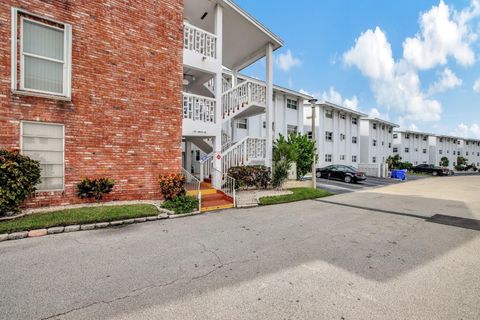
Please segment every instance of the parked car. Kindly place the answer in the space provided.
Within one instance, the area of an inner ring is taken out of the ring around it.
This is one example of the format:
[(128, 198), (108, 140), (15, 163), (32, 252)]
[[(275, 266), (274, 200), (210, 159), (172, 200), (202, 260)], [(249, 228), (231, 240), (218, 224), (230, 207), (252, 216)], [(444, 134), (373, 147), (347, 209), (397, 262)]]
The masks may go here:
[(451, 175), (450, 174), (450, 170), (446, 168), (433, 165), (429, 164), (423, 164), (412, 167), (412, 171), (415, 173), (424, 173), (431, 174), (435, 176)]
[(317, 168), (316, 172), (316, 176), (319, 178), (334, 179), (341, 180), (347, 183), (362, 181), (366, 180), (366, 176), (364, 172), (359, 171), (355, 168), (350, 166), (342, 165), (331, 165), (324, 168)]

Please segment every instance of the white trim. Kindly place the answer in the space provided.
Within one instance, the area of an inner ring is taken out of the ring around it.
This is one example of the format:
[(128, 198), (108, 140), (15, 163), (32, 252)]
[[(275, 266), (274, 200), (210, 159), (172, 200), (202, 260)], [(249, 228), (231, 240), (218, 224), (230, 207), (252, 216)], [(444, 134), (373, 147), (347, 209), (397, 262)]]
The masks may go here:
[[(46, 137), (44, 138), (55, 139), (63, 139), (62, 152), (62, 162), (63, 160), (62, 169), (62, 189), (37, 190), (35, 193), (52, 192), (65, 192), (65, 125), (61, 123), (45, 122), (41, 121), (21, 120), (20, 123), (20, 137), (19, 141), (20, 149), (20, 153), (23, 154), (23, 139), (24, 123), (41, 124), (55, 126), (62, 126), (62, 138)], [(36, 136), (27, 135), (24, 137), (40, 137)], [(42, 150), (42, 152), (48, 152), (48, 150)], [(52, 165), (60, 165), (58, 164), (49, 164)], [(60, 177), (54, 177), (58, 179)], [(54, 152), (59, 152), (58, 150)]]
[[(70, 101), (71, 97), (72, 61), (72, 29), (70, 24), (59, 22), (50, 18), (34, 14), (18, 8), (12, 7), (11, 62), (11, 90), (15, 94), (30, 96), (37, 96), (54, 99)], [(32, 53), (24, 52), (23, 44), (24, 36), (24, 22), (26, 21), (53, 29), (63, 31), (64, 37), (63, 60), (56, 59), (38, 55)], [(27, 56), (55, 63), (62, 64), (62, 92), (53, 92), (29, 88), (25, 88), (25, 56)], [(20, 79), (19, 88), (17, 88), (18, 76), (18, 45), (17, 41), (18, 31), (18, 17), (20, 13), (34, 18), (46, 20), (63, 26), (63, 28), (51, 25), (21, 15), (20, 30)]]

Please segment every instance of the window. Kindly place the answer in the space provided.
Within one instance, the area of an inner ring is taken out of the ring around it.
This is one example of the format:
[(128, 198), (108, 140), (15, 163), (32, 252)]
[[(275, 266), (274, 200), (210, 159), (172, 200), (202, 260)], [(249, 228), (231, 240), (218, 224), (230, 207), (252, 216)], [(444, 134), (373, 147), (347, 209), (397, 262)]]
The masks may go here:
[(341, 133), (340, 136), (340, 140), (342, 141), (346, 139), (346, 135)]
[(373, 122), (372, 127), (375, 131), (377, 129), (377, 125), (378, 124), (374, 123)]
[(200, 150), (196, 150), (195, 153), (195, 157), (196, 161), (200, 161)]
[(325, 137), (326, 141), (328, 141), (332, 142), (333, 140), (333, 132), (325, 132)]
[(418, 148), (415, 148), (415, 152), (418, 152)]
[(383, 147), (385, 144), (385, 142), (383, 140), (381, 144)]
[(287, 98), (287, 107), (288, 109), (297, 110), (298, 108), (298, 101), (296, 100)]
[(242, 119), (238, 119), (237, 122), (237, 128), (240, 129), (248, 129), (248, 119), (246, 118)]
[(21, 122), (21, 146), (22, 154), (40, 162), (41, 172), (41, 182), (37, 187), (39, 191), (63, 190), (64, 184), (64, 125), (36, 122)]
[(340, 119), (341, 119), (345, 120), (346, 118), (346, 114), (341, 113), (340, 115)]
[(340, 160), (343, 160), (341, 161), (345, 160), (345, 155), (340, 155)]
[(453, 154), (454, 155), (456, 155), (456, 151), (454, 149)]
[(330, 154), (325, 154), (325, 162), (332, 162), (332, 155)]
[(393, 138), (396, 139), (398, 138), (398, 134), (393, 134)]
[(447, 150), (446, 153), (449, 154), (449, 150)]
[(308, 137), (311, 141), (313, 139), (313, 135), (312, 131), (308, 131), (307, 134)]
[(372, 157), (372, 163), (376, 163), (376, 157)]
[(422, 151), (424, 155), (425, 154), (427, 153), (427, 149), (423, 149)]
[(418, 139), (419, 139), (419, 135), (416, 135), (415, 138)]
[(357, 144), (357, 137), (356, 136), (352, 136), (352, 142), (353, 144)]
[(326, 110), (325, 113), (325, 117), (328, 118), (333, 118), (333, 111), (329, 110)]
[(388, 143), (388, 148), (391, 148), (392, 146), (392, 144), (390, 143)]
[(373, 141), (373, 146), (377, 146), (377, 140), (373, 140), (372, 143)]
[(405, 136), (405, 139), (409, 139), (410, 137), (409, 133), (408, 135), (407, 133)]
[(287, 134), (289, 135), (293, 133), (297, 133), (298, 129), (297, 126), (291, 125), (287, 125)]
[(352, 117), (352, 124), (357, 125), (358, 121), (356, 117)]
[(467, 151), (465, 155), (468, 156), (469, 156), (469, 152)]
[(266, 121), (263, 121), (263, 127), (265, 130), (266, 126)]
[(356, 163), (357, 161), (357, 156), (356, 155), (352, 155), (352, 163)]
[(396, 147), (394, 147), (393, 150), (394, 153), (398, 153), (398, 148)]
[(389, 127), (388, 132), (390, 135), (392, 133), (392, 129), (393, 128)]
[[(13, 8), (13, 23), (12, 38), (13, 56), (17, 57), (17, 52), (19, 52), (19, 62), (16, 58), (12, 59), (12, 91), (26, 91), (59, 96), (70, 98), (71, 94), (71, 26), (67, 24), (63, 24), (30, 15), (17, 8)], [(18, 46), (16, 40), (20, 35), (20, 43)], [(16, 22), (20, 19), (20, 23)]]
[(405, 148), (405, 153), (409, 153), (409, 148), (407, 148), (409, 147)]
[(385, 128), (385, 125), (382, 125), (382, 129), (384, 132)]

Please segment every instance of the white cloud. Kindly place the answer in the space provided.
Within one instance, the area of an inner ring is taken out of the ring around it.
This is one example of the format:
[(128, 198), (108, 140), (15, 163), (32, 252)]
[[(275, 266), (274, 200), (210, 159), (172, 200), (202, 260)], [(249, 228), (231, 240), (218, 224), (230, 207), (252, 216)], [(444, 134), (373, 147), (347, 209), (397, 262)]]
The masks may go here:
[(359, 102), (358, 97), (354, 96), (348, 99), (348, 98), (344, 99), (340, 93), (333, 87), (329, 87), (331, 88), (327, 91), (325, 91), (320, 94), (315, 94), (313, 95), (319, 98), (319, 99), (333, 103), (339, 105), (355, 110), (357, 110)]
[(385, 79), (389, 80), (393, 78), (394, 67), (395, 63), (392, 54), (391, 46), (384, 32), (378, 27), (373, 31), (370, 29), (363, 33), (356, 40), (355, 46), (343, 55), (344, 62), (349, 66), (356, 65), (365, 76), (375, 80)]
[(473, 86), (473, 90), (478, 93), (480, 93), (480, 78), (476, 80)]
[(438, 81), (437, 81), (430, 86), (428, 92), (429, 95), (442, 92), (448, 89), (450, 89), (462, 85), (463, 81), (454, 74), (449, 68), (445, 68), (442, 72)]
[(474, 51), (471, 47), (472, 42), (476, 40), (477, 35), (469, 28), (468, 23), (473, 19), (480, 15), (480, 0), (472, 0), (470, 7), (458, 12), (452, 9), (441, 0), (438, 6), (434, 6), (428, 11), (422, 14), (420, 18), (420, 33), (411, 38), (407, 38), (403, 44), (403, 53), (404, 59), (419, 69), (430, 69), (438, 65), (444, 65), (448, 62), (448, 57), (452, 56), (460, 64), (465, 66), (472, 65), (475, 61), (475, 55)]
[(457, 128), (452, 133), (452, 135), (459, 136), (467, 138), (473, 138), (480, 139), (480, 125), (476, 123), (470, 124), (472, 125), (467, 125), (463, 123), (462, 123), (457, 126)]
[(377, 108), (372, 108), (369, 112), (369, 117), (374, 118), (380, 118), (382, 117), (381, 114)]
[(361, 34), (354, 47), (344, 54), (344, 60), (347, 65), (355, 65), (370, 81), (371, 86), (378, 104), (389, 108), (393, 108), (404, 115), (408, 119), (418, 121), (439, 121), (442, 110), (441, 104), (435, 100), (427, 99), (426, 94), (421, 91), (421, 85), (417, 70), (404, 61), (395, 62), (392, 55), (391, 46), (385, 34), (378, 26), (375, 31), (369, 30)]
[(413, 131), (419, 131), (418, 126), (413, 123), (412, 122), (408, 128), (408, 130)]
[(281, 70), (286, 71), (286, 72), (291, 70), (291, 68), (298, 66), (302, 64), (301, 60), (293, 56), (291, 50), (289, 49), (288, 48), (287, 52), (279, 54), (276, 58), (275, 61), (277, 65)]

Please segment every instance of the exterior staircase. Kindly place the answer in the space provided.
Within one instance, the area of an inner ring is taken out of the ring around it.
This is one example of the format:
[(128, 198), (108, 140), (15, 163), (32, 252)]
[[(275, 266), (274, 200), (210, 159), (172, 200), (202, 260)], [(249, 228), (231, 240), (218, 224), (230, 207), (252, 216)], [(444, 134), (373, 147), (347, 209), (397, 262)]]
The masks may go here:
[(206, 179), (206, 181), (201, 183), (200, 187), (201, 197), (201, 205), (200, 212), (206, 212), (220, 210), (232, 208), (234, 207), (233, 198), (227, 195), (223, 192), (212, 187), (212, 185), (209, 179)]

